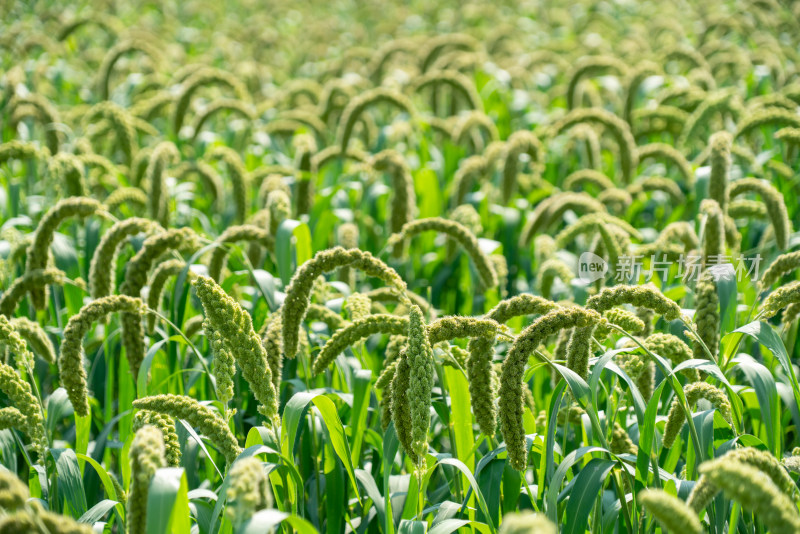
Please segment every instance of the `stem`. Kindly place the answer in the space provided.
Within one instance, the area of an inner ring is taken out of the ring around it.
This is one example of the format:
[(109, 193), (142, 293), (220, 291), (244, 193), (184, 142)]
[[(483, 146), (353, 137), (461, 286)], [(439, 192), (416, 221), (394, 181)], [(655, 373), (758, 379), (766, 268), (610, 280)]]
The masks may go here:
[[(155, 310), (145, 307), (146, 313), (151, 313), (171, 326), (184, 340), (192, 349), (197, 356), (200, 363), (203, 368), (208, 375), (209, 379), (213, 376), (209, 367), (199, 351), (195, 346), (175, 324), (162, 314)], [(211, 389), (215, 398), (216, 398), (216, 390), (213, 386)]]
[[(741, 333), (736, 343), (736, 344), (730, 354), (730, 358), (725, 359), (723, 363), (722, 369), (723, 373), (726, 371), (732, 359), (738, 350), (744, 335)], [(757, 303), (754, 301), (751, 306), (748, 315), (746, 322), (749, 323)], [(759, 315), (755, 318), (758, 319)]]
[(424, 502), (423, 479), (424, 481), (423, 467), (417, 466), (414, 470), (413, 475), (417, 480), (418, 484), (417, 501), (417, 521), (423, 522), (423, 508)]
[[(680, 401), (686, 415), (686, 421), (689, 427), (693, 443), (696, 451), (695, 458), (692, 474), (696, 474), (699, 465), (704, 458), (704, 452), (700, 446), (700, 441), (691, 415), (692, 412), (688, 402)], [(652, 352), (637, 339), (629, 334), (623, 329), (609, 322), (610, 327), (628, 336), (641, 348), (645, 351), (647, 355), (652, 358), (658, 365), (659, 361)], [(677, 396), (677, 390), (680, 389), (674, 374), (665, 372), (665, 369), (661, 369), (666, 378), (670, 378), (670, 382)], [(710, 354), (706, 345), (700, 340), (703, 347)], [(654, 473), (655, 478), (659, 477), (657, 469)], [(692, 332), (697, 336), (696, 332), (692, 328)], [(678, 396), (679, 400), (682, 399)]]

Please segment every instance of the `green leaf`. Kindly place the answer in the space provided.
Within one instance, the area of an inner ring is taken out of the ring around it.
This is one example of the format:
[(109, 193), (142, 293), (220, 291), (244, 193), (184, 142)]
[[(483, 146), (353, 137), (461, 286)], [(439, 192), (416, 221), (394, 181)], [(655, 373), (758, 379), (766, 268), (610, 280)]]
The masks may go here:
[(491, 532), (486, 524), (480, 523), (476, 521), (472, 521), (465, 519), (448, 518), (441, 521), (433, 526), (428, 532), (430, 534), (449, 534), (463, 527), (473, 527), (477, 530), (483, 533), (489, 533)]
[(587, 530), (589, 515), (595, 505), (598, 495), (602, 488), (608, 475), (616, 463), (613, 459), (593, 458), (581, 469), (576, 478), (569, 494), (569, 500), (566, 507), (566, 525), (563, 531), (566, 534), (582, 534)]
[(760, 422), (766, 436), (769, 449), (776, 457), (781, 458), (781, 427), (780, 422), (779, 401), (776, 384), (770, 371), (763, 365), (749, 357), (739, 356), (734, 361), (752, 386), (756, 394), (760, 416)]
[(406, 520), (402, 520), (399, 526), (398, 534), (426, 534), (427, 530), (427, 523), (423, 521)]
[(399, 447), (399, 441), (394, 427), (394, 423), (390, 422), (389, 426), (384, 433), (383, 442), (383, 491), (386, 514), (385, 534), (393, 534), (394, 530), (394, 521), (392, 509), (390, 480), (395, 458)]
[(372, 372), (368, 370), (357, 370), (354, 374), (353, 399), (352, 416), (349, 425), (353, 441), (352, 452), (352, 461), (353, 465), (358, 465), (364, 436), (362, 429), (367, 429), (367, 420), (371, 389), (371, 382)]
[(586, 455), (597, 452), (609, 453), (605, 448), (594, 446), (583, 446), (569, 453), (559, 465), (550, 481), (546, 493), (545, 501), (546, 507), (546, 513), (549, 519), (555, 523), (560, 524), (558, 516), (558, 508), (557, 503), (561, 485), (569, 469), (579, 461)]
[[(491, 532), (495, 534), (496, 530), (494, 525), (485, 499), (480, 487), (474, 477), (472, 473), (463, 462), (455, 458), (443, 458), (437, 462), (437, 465), (449, 465), (458, 469), (465, 476), (477, 498), (480, 509), (486, 518)], [(432, 468), (429, 472), (433, 472)]]
[(55, 460), (57, 476), (57, 488), (59, 500), (61, 507), (65, 514), (77, 519), (86, 512), (87, 508), (86, 497), (84, 491), (82, 478), (78, 463), (78, 459), (75, 453), (72, 449), (62, 449), (58, 448), (49, 450)]
[(273, 529), (283, 522), (288, 524), (299, 534), (318, 534), (313, 525), (306, 520), (297, 516), (287, 514), (278, 510), (271, 509), (259, 511), (253, 517), (245, 523), (240, 531), (243, 534), (267, 534), (273, 531)]
[(384, 499), (379, 490), (375, 481), (368, 471), (361, 469), (356, 469), (355, 474), (357, 479), (364, 487), (367, 493), (367, 496), (372, 500), (375, 507), (379, 522), (384, 525), (386, 524), (385, 505)]
[(184, 468), (162, 468), (157, 470), (150, 483), (147, 500), (146, 534), (190, 534), (191, 524), (189, 511), (188, 488)]
[(455, 447), (458, 459), (466, 465), (472, 465), (474, 461), (473, 442), (473, 420), (471, 410), (471, 401), (467, 379), (462, 370), (445, 365), (443, 369), (447, 384), (450, 401), (449, 407), (451, 411), (450, 416), (455, 437)]
[(103, 485), (105, 491), (109, 498), (115, 500), (119, 500), (120, 496), (116, 494), (116, 489), (112, 481), (110, 476), (107, 472), (104, 467), (92, 458), (86, 455), (78, 453), (77, 457), (80, 461), (89, 463), (97, 473)]
[(736, 279), (736, 273), (732, 264), (727, 263), (725, 264), (714, 265), (708, 268), (713, 274), (720, 303), (720, 329), (721, 333), (728, 332), (735, 328), (738, 295)]
[(147, 387), (147, 383), (154, 357), (165, 343), (167, 343), (168, 339), (162, 339), (151, 346), (147, 352), (145, 357), (141, 364), (137, 378), (137, 394), (139, 398), (142, 398), (148, 396)]
[(327, 397), (319, 393), (299, 392), (291, 398), (284, 409), (284, 413), (282, 421), (281, 444), (282, 455), (292, 458), (300, 422), (308, 404), (312, 402), (321, 414), (329, 435), (333, 449), (345, 467), (357, 497), (360, 501), (359, 493), (348, 443), (345, 436), (343, 427), (334, 403)]
[[(295, 269), (312, 257), (311, 238), (309, 227), (303, 222), (291, 219), (286, 219), (279, 226), (276, 233), (275, 253), (280, 277), (285, 286), (287, 286)], [(295, 255), (291, 254), (293, 239)]]
[[(778, 359), (789, 380), (797, 403), (800, 407), (800, 390), (794, 370), (788, 354), (784, 345), (780, 337), (771, 326), (767, 323), (759, 321), (754, 321), (737, 329), (733, 332), (747, 335), (755, 339), (761, 344), (771, 351)], [(726, 338), (733, 335), (731, 332)], [(735, 346), (735, 343), (731, 343), (730, 346)]]
[(78, 522), (92, 525), (96, 522), (101, 520), (113, 509), (117, 507), (118, 513), (122, 513), (123, 506), (117, 501), (106, 499), (99, 502), (79, 518)]

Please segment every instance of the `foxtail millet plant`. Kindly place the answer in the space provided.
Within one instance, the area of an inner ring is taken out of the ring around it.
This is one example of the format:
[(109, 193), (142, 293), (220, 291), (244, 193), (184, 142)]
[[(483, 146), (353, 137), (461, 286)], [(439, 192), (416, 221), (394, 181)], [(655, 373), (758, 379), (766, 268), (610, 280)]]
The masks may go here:
[(281, 190), (274, 190), (269, 193), (266, 200), (266, 208), (269, 212), (270, 216), (270, 234), (274, 237), (276, 234), (279, 226), (282, 222), (290, 217), (291, 213), (291, 200), (288, 194)]
[(180, 154), (173, 143), (166, 141), (160, 143), (153, 149), (148, 162), (145, 174), (149, 184), (149, 193), (148, 200), (150, 217), (164, 227), (168, 227), (169, 205), (169, 195), (166, 184), (166, 176), (167, 168), (173, 163), (180, 159)]
[[(408, 339), (406, 349), (406, 356), (410, 368), (409, 373), (409, 390), (402, 393), (409, 396), (409, 409), (411, 417), (411, 445), (415, 455), (420, 461), (424, 459), (428, 449), (428, 434), (430, 422), (431, 394), (434, 384), (435, 371), (434, 367), (433, 350), (429, 341), (424, 318), (421, 310), (416, 306), (411, 304), (409, 314)], [(417, 469), (424, 467), (417, 462)]]
[(81, 416), (89, 415), (88, 391), (87, 377), (83, 362), (83, 339), (94, 323), (112, 313), (119, 312), (129, 314), (140, 322), (145, 309), (143, 303), (140, 299), (122, 295), (111, 295), (93, 301), (83, 306), (79, 312), (70, 318), (64, 330), (64, 338), (60, 348), (60, 353), (58, 361), (59, 371), (59, 376), (76, 413)]
[[(794, 499), (798, 492), (794, 481), (782, 463), (768, 452), (751, 447), (743, 447), (731, 450), (719, 458), (728, 461), (742, 462), (757, 468), (763, 473), (769, 476), (773, 483), (787, 496)], [(711, 481), (707, 476), (701, 475), (687, 499), (687, 503), (695, 512), (699, 513), (708, 506), (720, 490)]]
[(117, 256), (120, 248), (127, 239), (138, 234), (152, 232), (159, 228), (157, 224), (148, 219), (132, 217), (116, 223), (104, 232), (98, 245), (95, 249), (90, 265), (89, 274), (89, 288), (91, 296), (96, 299), (110, 295), (114, 290), (117, 260)]
[[(330, 332), (334, 332), (351, 324), (338, 313), (323, 305), (312, 303), (309, 307), (305, 319), (308, 322), (322, 322), (327, 326)], [(358, 294), (359, 303), (356, 310), (350, 307), (353, 316), (360, 319), (368, 316), (371, 312), (371, 299), (365, 294), (357, 293), (353, 293), (348, 299)]]
[(29, 383), (21, 377), (13, 367), (0, 362), (0, 388), (5, 394), (10, 402), (25, 418), (25, 425), (18, 429), (27, 434), (31, 440), (31, 447), (37, 454), (39, 464), (45, 464), (44, 454), (48, 447), (48, 440), (44, 422), (44, 416), (42, 406), (34, 395)]
[(606, 212), (605, 206), (596, 199), (585, 193), (560, 192), (548, 197), (539, 203), (527, 219), (520, 236), (519, 243), (521, 247), (525, 247), (537, 236), (548, 229), (554, 223), (561, 220), (564, 213), (569, 210), (579, 212), (583, 214), (595, 212)]
[[(451, 99), (452, 101), (457, 93), (466, 104), (469, 109), (478, 110), (483, 110), (483, 103), (472, 81), (466, 76), (455, 70), (432, 70), (417, 77), (410, 85), (412, 91), (418, 93), (429, 87), (433, 88), (431, 100), (433, 104), (433, 113), (436, 115), (439, 101), (439, 87), (443, 85), (448, 87), (452, 90)], [(451, 115), (453, 110), (453, 106), (451, 106)]]
[[(353, 223), (342, 223), (337, 229), (337, 244), (346, 249), (355, 248), (359, 248), (359, 229), (357, 225)], [(355, 273), (347, 267), (341, 267), (339, 273), (339, 279), (349, 285), (351, 289), (355, 289)]]
[(506, 204), (510, 201), (517, 187), (517, 178), (519, 159), (520, 155), (525, 154), (530, 158), (530, 165), (536, 174), (540, 173), (544, 168), (543, 161), (545, 152), (542, 144), (538, 137), (531, 132), (524, 130), (520, 130), (513, 133), (508, 139), (505, 146), (506, 149), (503, 170), (502, 193), (503, 203)]
[[(393, 192), (391, 206), (391, 211), (389, 229), (391, 233), (396, 233), (401, 231), (404, 225), (410, 222), (414, 219), (416, 209), (416, 197), (413, 179), (409, 168), (402, 155), (395, 151), (389, 149), (378, 153), (371, 158), (369, 164), (377, 171), (387, 171), (391, 177), (391, 188)], [(401, 250), (396, 250), (396, 255), (400, 254)]]
[(499, 529), (499, 534), (557, 534), (557, 527), (543, 513), (525, 512), (514, 512), (505, 514)]
[(632, 312), (620, 307), (616, 307), (603, 312), (603, 316), (606, 320), (608, 324), (602, 324), (595, 329), (594, 335), (597, 340), (602, 342), (613, 330), (607, 325), (612, 324), (618, 326), (628, 333), (634, 335), (639, 335), (643, 333), (645, 329), (645, 323)]
[(418, 457), (413, 443), (412, 430), (413, 425), (412, 419), (410, 398), (408, 394), (411, 388), (410, 378), (411, 370), (406, 347), (401, 350), (389, 391), (384, 393), (391, 393), (390, 413), (394, 425), (398, 440), (411, 461), (416, 466), (420, 465), (424, 459)]
[[(676, 303), (665, 296), (654, 286), (617, 285), (603, 290), (589, 299), (586, 304), (586, 308), (602, 313), (614, 307), (626, 304), (641, 308), (648, 308), (659, 314), (667, 321), (675, 320), (681, 318), (681, 308)], [(589, 369), (588, 365), (591, 352), (591, 337), (594, 329), (594, 325), (576, 328), (573, 332), (569, 342), (568, 351), (567, 367), (585, 379), (588, 375)]]
[(714, 133), (710, 138), (709, 143), (711, 149), (710, 160), (710, 165), (711, 169), (708, 184), (708, 196), (718, 203), (723, 213), (727, 211), (728, 197), (728, 185), (730, 178), (731, 156), (730, 152), (733, 139), (731, 135), (725, 131)]
[(685, 196), (677, 182), (671, 179), (657, 176), (650, 176), (637, 179), (634, 183), (628, 186), (627, 191), (635, 198), (645, 193), (658, 191), (666, 194), (674, 205), (681, 205), (685, 200)]
[(110, 81), (114, 67), (117, 62), (122, 56), (135, 51), (141, 52), (152, 60), (157, 62), (161, 60), (161, 54), (157, 46), (147, 40), (139, 38), (133, 38), (120, 41), (113, 46), (104, 56), (101, 64), (98, 69), (98, 84), (101, 100), (108, 100), (110, 95)]
[(249, 177), (241, 158), (238, 153), (229, 147), (221, 146), (217, 146), (205, 156), (208, 159), (216, 159), (225, 163), (231, 182), (233, 191), (234, 215), (234, 221), (238, 224), (242, 224), (246, 219), (249, 205), (248, 192), (250, 185)]
[(579, 107), (578, 96), (578, 91), (579, 85), (583, 77), (588, 76), (594, 76), (610, 72), (617, 75), (623, 75), (627, 73), (628, 69), (627, 64), (616, 57), (608, 55), (593, 55), (584, 57), (578, 60), (568, 75), (568, 85), (566, 90), (567, 104), (567, 109), (572, 111)]
[(778, 288), (768, 295), (768, 296), (761, 305), (759, 313), (759, 317), (768, 319), (775, 316), (781, 310), (789, 306), (800, 302), (800, 281), (794, 281)]
[(0, 315), (11, 317), (14, 313), (20, 301), (24, 298), (26, 294), (37, 290), (42, 291), (49, 285), (53, 284), (60, 285), (65, 285), (69, 280), (63, 271), (53, 268), (46, 269), (36, 269), (26, 273), (15, 280), (0, 297)]
[[(372, 302), (370, 298), (365, 293), (353, 292), (344, 300), (343, 309), (347, 314), (350, 321), (356, 321), (367, 317), (371, 314)], [(306, 316), (308, 320), (311, 309), (311, 305)]]
[(125, 208), (137, 216), (145, 214), (148, 201), (147, 193), (137, 187), (122, 187), (116, 189), (107, 196), (104, 202), (105, 209), (110, 213), (118, 212), (121, 206), (127, 206)]
[[(497, 412), (495, 405), (497, 394), (496, 376), (492, 364), (494, 353), (494, 338), (481, 336), (471, 338), (468, 345), (469, 355), (466, 362), (466, 366), (471, 402), (474, 415), (482, 433), (488, 436), (493, 436), (495, 431)], [(556, 304), (544, 298), (526, 294), (522, 294), (502, 301), (484, 316), (501, 324), (515, 317), (527, 315), (542, 315), (558, 307)]]
[(260, 333), (262, 336), (262, 344), (266, 352), (267, 358), (267, 362), (270, 368), (274, 387), (276, 392), (280, 392), (280, 386), (282, 378), (283, 360), (282, 316), (282, 311), (280, 308), (269, 316), (264, 324)]
[(193, 282), (197, 295), (203, 306), (206, 317), (206, 324), (211, 326), (215, 333), (219, 334), (225, 347), (232, 355), (241, 368), (243, 376), (250, 386), (260, 405), (257, 410), (273, 424), (277, 422), (278, 401), (276, 389), (273, 384), (272, 372), (267, 360), (267, 355), (261, 341), (253, 328), (252, 321), (249, 314), (244, 311), (239, 304), (222, 290), (212, 279), (199, 275)]
[(294, 148), (295, 169), (296, 167), (295, 180), (296, 190), (294, 195), (296, 203), (295, 216), (298, 218), (303, 215), (308, 215), (311, 211), (314, 203), (316, 174), (316, 170), (313, 166), (313, 156), (317, 149), (316, 141), (312, 135), (308, 134), (297, 134), (292, 139), (292, 145)]
[(225, 230), (214, 242), (216, 246), (213, 250), (208, 265), (208, 276), (217, 282), (221, 282), (221, 276), (229, 251), (228, 245), (238, 242), (245, 241), (251, 243), (255, 243), (268, 250), (274, 248), (274, 236), (266, 229), (250, 224), (235, 226), (229, 226)]
[[(83, 120), (84, 124), (92, 124), (102, 119), (109, 122), (113, 131), (118, 146), (123, 155), (124, 161), (128, 166), (132, 166), (137, 149), (137, 137), (136, 128), (133, 121), (133, 117), (127, 111), (111, 101), (107, 100), (94, 106), (84, 115)], [(133, 185), (139, 185), (135, 181)]]
[(726, 237), (725, 232), (725, 223), (724, 214), (719, 204), (714, 199), (706, 198), (700, 203), (700, 211), (705, 217), (705, 222), (702, 237), (702, 266), (707, 267), (721, 262), (725, 254)]
[(10, 122), (15, 125), (21, 120), (24, 115), (38, 120), (43, 126), (47, 148), (51, 154), (56, 155), (60, 149), (59, 131), (56, 125), (62, 122), (56, 107), (46, 98), (40, 94), (36, 93), (30, 93), (24, 96), (20, 95), (15, 95), (7, 104), (9, 109), (14, 111)]
[(217, 398), (225, 407), (234, 398), (234, 391), (235, 360), (230, 347), (220, 332), (216, 330), (210, 322), (204, 320), (203, 325), (203, 331), (209, 343), (213, 356), (213, 370), (215, 381), (214, 385)]
[(241, 525), (252, 517), (256, 512), (272, 506), (272, 496), (269, 479), (265, 473), (262, 462), (253, 456), (236, 461), (231, 468), (227, 478), (229, 485), (225, 496), (227, 504), (225, 512), (229, 520), (235, 525)]
[(255, 115), (255, 111), (250, 103), (233, 98), (222, 98), (213, 101), (203, 108), (202, 112), (199, 116), (194, 124), (193, 129), (192, 139), (195, 140), (201, 132), (204, 125), (211, 120), (212, 117), (218, 113), (224, 112), (228, 112), (229, 120), (232, 116), (237, 115), (247, 121), (252, 121)]
[(214, 445), (225, 458), (228, 464), (232, 464), (242, 451), (235, 437), (223, 419), (209, 407), (188, 396), (168, 394), (161, 394), (134, 400), (133, 407), (138, 410), (146, 410), (167, 415), (177, 420), (184, 420), (197, 429), (208, 438), (210, 443)]
[(615, 186), (613, 181), (600, 171), (593, 169), (581, 169), (568, 175), (564, 180), (561, 186), (564, 191), (570, 191), (583, 190), (588, 186), (594, 187), (600, 191), (614, 188)]
[(695, 180), (694, 172), (690, 163), (682, 153), (671, 145), (664, 143), (651, 143), (637, 147), (637, 153), (640, 165), (645, 161), (651, 158), (665, 160), (675, 165), (684, 179), (687, 187), (691, 188)]
[(699, 534), (703, 533), (703, 527), (695, 512), (683, 501), (663, 490), (646, 489), (637, 495), (641, 505), (646, 510), (661, 524), (662, 528), (669, 532), (689, 534)]
[(728, 88), (711, 93), (704, 99), (700, 105), (696, 107), (684, 124), (680, 135), (676, 141), (676, 148), (681, 149), (685, 147), (689, 144), (689, 140), (694, 137), (698, 128), (709, 123), (708, 118), (715, 113), (736, 113), (741, 105), (738, 97), (734, 91)]
[(306, 262), (298, 268), (290, 282), (282, 308), (283, 318), (283, 349), (286, 357), (293, 358), (297, 352), (299, 337), (300, 326), (310, 302), (310, 296), (314, 281), (319, 276), (340, 267), (348, 267), (364, 271), (368, 276), (377, 277), (392, 287), (405, 301), (406, 284), (395, 271), (369, 253), (356, 249), (345, 249), (340, 246), (317, 253), (311, 260)]
[(135, 434), (139, 429), (149, 425), (156, 428), (160, 432), (164, 444), (166, 465), (170, 467), (179, 467), (182, 455), (178, 436), (176, 432), (175, 423), (171, 417), (160, 413), (144, 410), (140, 410), (135, 413), (132, 428), (132, 430)]
[[(28, 345), (34, 354), (38, 356), (50, 364), (56, 364), (56, 352), (53, 344), (45, 330), (39, 324), (24, 317), (10, 319), (11, 326)], [(0, 318), (4, 317), (0, 314)]]
[(729, 204), (727, 211), (728, 216), (734, 219), (766, 219), (769, 217), (766, 205), (760, 201), (745, 199), (737, 199)]
[(184, 162), (177, 166), (174, 171), (174, 176), (179, 183), (185, 181), (190, 175), (196, 175), (202, 184), (204, 193), (210, 195), (213, 205), (217, 207), (223, 197), (223, 180), (215, 168), (201, 160), (198, 161)]
[(637, 95), (642, 84), (647, 78), (662, 74), (662, 70), (659, 64), (653, 61), (647, 60), (641, 60), (633, 69), (627, 73), (625, 84), (626, 88), (623, 112), (623, 117), (629, 124), (633, 123), (632, 118), (633, 112), (636, 106)]
[(743, 117), (737, 124), (736, 138), (747, 136), (750, 133), (766, 125), (784, 127), (791, 127), (796, 128), (800, 127), (800, 117), (795, 110), (791, 110), (779, 107), (770, 107), (757, 110)]
[(391, 104), (396, 107), (412, 116), (416, 114), (413, 104), (406, 96), (399, 92), (385, 87), (378, 87), (364, 92), (352, 99), (342, 113), (336, 135), (337, 144), (341, 147), (342, 152), (346, 151), (350, 142), (354, 129), (360, 117), (366, 110), (366, 109), (379, 103), (386, 103)]
[[(653, 333), (645, 338), (643, 344), (647, 350), (657, 355), (668, 359), (673, 365), (677, 365), (682, 362), (693, 358), (692, 349), (681, 339), (673, 334), (663, 333)], [(693, 369), (687, 369), (682, 372), (690, 382), (695, 382), (699, 380), (699, 374), (697, 370)]]
[(785, 250), (789, 243), (789, 237), (792, 232), (792, 226), (783, 195), (768, 181), (755, 178), (743, 178), (729, 183), (728, 195), (732, 199), (742, 194), (753, 193), (759, 195), (766, 206), (771, 221), (777, 247), (781, 250)]
[[(451, 137), (453, 142), (458, 145), (462, 145), (469, 139), (475, 151), (480, 152), (484, 151), (495, 142), (499, 140), (499, 133), (494, 121), (487, 115), (481, 111), (473, 110), (460, 115), (452, 130)], [(479, 132), (485, 132), (487, 140), (485, 142)]]
[(583, 123), (598, 124), (604, 127), (612, 134), (618, 145), (621, 174), (623, 183), (628, 184), (632, 182), (638, 162), (638, 157), (635, 140), (627, 123), (611, 112), (598, 108), (588, 108), (586, 109), (574, 109), (565, 116), (551, 125), (548, 131), (549, 137), (554, 137), (575, 125)]
[(800, 531), (800, 520), (795, 503), (773, 483), (769, 476), (757, 468), (744, 462), (729, 460), (723, 457), (700, 464), (700, 473), (721, 490), (727, 498), (738, 501), (744, 510), (752, 511), (770, 532), (776, 534), (794, 534)]
[(428, 325), (428, 334), (431, 345), (435, 345), (444, 341), (460, 338), (474, 338), (478, 337), (493, 338), (497, 335), (502, 335), (508, 337), (505, 326), (492, 319), (488, 318), (457, 316), (447, 316), (435, 320)]
[(12, 324), (5, 316), (0, 315), (0, 346), (11, 352), (14, 356), (15, 363), (20, 372), (30, 372), (34, 364), (34, 357), (28, 348), (26, 343)]
[(503, 364), (499, 393), (501, 429), (507, 446), (510, 464), (515, 470), (524, 471), (527, 465), (527, 451), (525, 445), (525, 432), (523, 426), (523, 402), (522, 383), (524, 371), (529, 357), (547, 337), (567, 328), (592, 328), (602, 320), (596, 311), (575, 306), (553, 310), (536, 320), (516, 338)]
[[(72, 197), (60, 201), (46, 212), (36, 228), (33, 240), (27, 251), (26, 274), (30, 274), (35, 270), (47, 268), (50, 250), (54, 235), (60, 225), (68, 218), (75, 217), (84, 218), (102, 211), (102, 206), (97, 200), (86, 197)], [(32, 287), (30, 292), (33, 305), (36, 309), (44, 309), (46, 297), (45, 287)]]
[(4, 470), (0, 472), (0, 508), (8, 512), (14, 511), (25, 506), (26, 502), (30, 496), (27, 485), (20, 480), (15, 474), (7, 470)]
[(70, 197), (74, 196), (79, 197), (87, 194), (87, 185), (84, 177), (85, 169), (81, 159), (71, 154), (60, 152), (51, 158), (48, 163), (48, 174), (56, 188), (62, 191), (65, 197)]
[(216, 85), (228, 87), (233, 91), (237, 99), (244, 101), (250, 101), (247, 89), (235, 75), (212, 67), (203, 67), (196, 70), (180, 83), (178, 95), (176, 99), (172, 123), (173, 132), (176, 136), (181, 129), (190, 106), (192, 97), (196, 91), (205, 86)]
[(694, 358), (701, 359), (707, 359), (706, 348), (710, 351), (713, 358), (717, 357), (719, 346), (720, 316), (719, 308), (720, 306), (716, 282), (713, 272), (709, 270), (704, 270), (697, 281), (695, 287), (695, 315), (694, 320), (697, 332), (702, 342), (695, 340), (693, 347)]
[(483, 155), (473, 155), (461, 160), (451, 183), (451, 204), (455, 207), (463, 204), (466, 196), (471, 190), (475, 182), (482, 183), (488, 173), (489, 167), (487, 160)]
[[(718, 388), (706, 382), (694, 382), (684, 387), (684, 392), (688, 406), (693, 407), (701, 399), (705, 399), (715, 407), (726, 421), (731, 422), (731, 404), (726, 394)], [(687, 416), (683, 405), (677, 397), (673, 402), (669, 412), (663, 435), (663, 446), (668, 449), (672, 447), (682, 428)]]
[[(150, 310), (157, 311), (161, 308), (161, 304), (164, 288), (169, 278), (177, 275), (183, 271), (186, 267), (186, 263), (182, 260), (176, 259), (172, 259), (163, 262), (158, 265), (151, 275), (148, 282), (147, 301), (147, 306)], [(157, 318), (155, 314), (151, 313), (147, 315), (147, 331), (151, 336), (154, 332)], [(194, 276), (192, 272), (188, 271), (188, 278)]]
[(558, 258), (550, 258), (541, 263), (537, 272), (536, 285), (539, 289), (542, 296), (550, 299), (553, 283), (556, 278), (560, 279), (568, 287), (574, 276), (572, 269), (562, 260)]
[[(121, 294), (137, 298), (141, 296), (141, 291), (147, 282), (148, 274), (153, 264), (164, 254), (170, 251), (182, 251), (196, 249), (200, 238), (189, 228), (167, 230), (150, 236), (143, 243), (140, 249), (127, 264), (125, 274), (125, 280), (121, 287)], [(134, 376), (138, 376), (139, 367), (145, 356), (145, 346), (142, 319), (141, 314), (122, 312), (122, 338), (131, 371)]]
[(136, 432), (129, 450), (131, 479), (126, 512), (127, 534), (145, 534), (147, 522), (148, 496), (150, 483), (157, 470), (166, 466), (165, 453), (165, 446), (161, 431), (153, 425), (145, 425)]
[(358, 320), (354, 321), (343, 328), (337, 330), (325, 344), (314, 360), (312, 371), (316, 376), (325, 369), (348, 347), (374, 334), (386, 334), (398, 336), (407, 335), (409, 318), (385, 314), (373, 314)]
[(420, 219), (407, 223), (401, 228), (400, 232), (392, 235), (387, 244), (390, 246), (398, 244), (410, 239), (419, 234), (428, 231), (435, 231), (446, 235), (459, 243), (472, 260), (479, 275), (484, 288), (489, 289), (497, 286), (498, 282), (497, 275), (491, 262), (488, 257), (481, 249), (477, 237), (467, 228), (459, 223), (438, 217), (429, 217), (431, 218)]
[(782, 254), (775, 258), (766, 270), (762, 274), (758, 283), (759, 290), (764, 291), (770, 288), (785, 275), (799, 268), (800, 268), (800, 251), (789, 252)]

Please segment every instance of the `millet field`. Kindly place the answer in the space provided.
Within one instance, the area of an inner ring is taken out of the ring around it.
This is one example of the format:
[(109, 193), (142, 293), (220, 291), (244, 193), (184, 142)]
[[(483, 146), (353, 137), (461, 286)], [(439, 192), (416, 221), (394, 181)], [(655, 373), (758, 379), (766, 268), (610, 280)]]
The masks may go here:
[(786, 0), (366, 1), (252, 0), (0, 0), (0, 534), (634, 534), (799, 534), (800, 507), (800, 2)]

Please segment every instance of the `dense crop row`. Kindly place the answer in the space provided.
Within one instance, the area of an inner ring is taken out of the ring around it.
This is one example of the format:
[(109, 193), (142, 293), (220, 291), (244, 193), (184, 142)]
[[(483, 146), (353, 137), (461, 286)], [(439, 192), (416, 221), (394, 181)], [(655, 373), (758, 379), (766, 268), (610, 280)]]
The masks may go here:
[(0, 532), (250, 533), (557, 532), (800, 533), (800, 391), (796, 366), (800, 304), (800, 208), (800, 8), (773, 1), (641, 3), (618, 2), (394, 5), (381, 2), (277, 3), (188, 1), (160, 5), (132, 2), (67, 9), (49, 2), (12, 5), (0, 28), (0, 508)]

